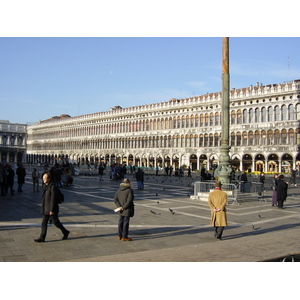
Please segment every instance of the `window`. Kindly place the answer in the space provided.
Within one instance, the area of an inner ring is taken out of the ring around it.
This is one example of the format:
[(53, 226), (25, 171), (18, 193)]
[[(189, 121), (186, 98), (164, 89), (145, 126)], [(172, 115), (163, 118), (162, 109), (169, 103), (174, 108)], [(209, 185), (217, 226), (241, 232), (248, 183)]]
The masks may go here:
[(261, 122), (266, 122), (267, 120), (266, 112), (266, 108), (264, 107), (263, 106), (261, 113)]
[(282, 113), (282, 121), (286, 121), (287, 119), (287, 109), (286, 105), (284, 105), (281, 107)]
[(243, 109), (243, 124), (248, 123), (247, 112), (246, 108), (244, 111)]
[(273, 107), (269, 107), (268, 110), (268, 121), (271, 122), (273, 121), (273, 115), (274, 111), (273, 113)]

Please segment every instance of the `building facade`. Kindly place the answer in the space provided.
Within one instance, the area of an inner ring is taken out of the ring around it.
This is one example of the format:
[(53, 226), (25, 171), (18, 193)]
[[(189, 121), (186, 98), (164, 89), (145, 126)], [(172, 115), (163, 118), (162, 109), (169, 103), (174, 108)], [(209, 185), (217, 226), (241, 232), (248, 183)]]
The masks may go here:
[(26, 147), (27, 129), (27, 125), (25, 124), (10, 123), (8, 120), (0, 120), (0, 148), (1, 162), (8, 162), (12, 163), (25, 162), (26, 160)]
[[(28, 162), (52, 163), (64, 160), (80, 164), (123, 163), (146, 167), (185, 166), (191, 166), (193, 170), (200, 170), (203, 165), (207, 169), (211, 169), (217, 166), (220, 153), (219, 149), (221, 138), (221, 92), (182, 99), (173, 99), (163, 102), (126, 108), (116, 106), (108, 111), (72, 117), (65, 115), (38, 122), (28, 127), (27, 158)], [(241, 170), (272, 172), (288, 172), (295, 167), (300, 167), (299, 147), (300, 143), (300, 80), (295, 80), (286, 83), (265, 85), (259, 84), (241, 89), (231, 89), (230, 94), (230, 155), (232, 164)]]

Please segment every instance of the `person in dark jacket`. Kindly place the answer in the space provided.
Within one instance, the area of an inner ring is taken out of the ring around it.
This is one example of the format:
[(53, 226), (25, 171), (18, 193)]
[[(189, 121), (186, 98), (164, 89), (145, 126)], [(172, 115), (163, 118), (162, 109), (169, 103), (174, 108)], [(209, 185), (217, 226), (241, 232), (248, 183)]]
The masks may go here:
[(18, 192), (23, 192), (22, 187), (25, 181), (26, 173), (26, 171), (22, 164), (20, 164), (16, 171), (16, 174), (18, 178)]
[(43, 193), (42, 198), (41, 213), (43, 216), (41, 227), (41, 233), (39, 238), (34, 240), (36, 242), (45, 242), (47, 231), (47, 225), (50, 218), (51, 218), (53, 224), (62, 231), (63, 235), (62, 239), (64, 240), (68, 238), (70, 232), (62, 225), (58, 217), (59, 209), (59, 205), (57, 199), (57, 186), (52, 182), (50, 173), (45, 173), (43, 176)]
[(144, 189), (144, 173), (142, 169), (138, 168), (138, 170), (135, 175), (136, 177), (136, 178), (138, 189)]
[(118, 236), (119, 239), (125, 241), (131, 241), (132, 239), (128, 237), (129, 225), (130, 217), (134, 217), (134, 202), (133, 204), (134, 197), (134, 193), (132, 189), (131, 190), (130, 182), (128, 178), (126, 178), (121, 184), (114, 197), (114, 201), (117, 208), (115, 211), (118, 211), (119, 216), (118, 231), (119, 235)]
[(279, 179), (277, 185), (277, 196), (278, 208), (283, 208), (283, 203), (286, 199), (287, 197), (287, 192), (288, 186), (287, 182), (284, 181), (284, 175), (280, 175), (278, 179)]
[(11, 195), (14, 195), (13, 184), (14, 186), (14, 179), (15, 173), (10, 164), (8, 164), (7, 167), (7, 185), (6, 189), (7, 187), (6, 193), (8, 192), (8, 188), (10, 188)]

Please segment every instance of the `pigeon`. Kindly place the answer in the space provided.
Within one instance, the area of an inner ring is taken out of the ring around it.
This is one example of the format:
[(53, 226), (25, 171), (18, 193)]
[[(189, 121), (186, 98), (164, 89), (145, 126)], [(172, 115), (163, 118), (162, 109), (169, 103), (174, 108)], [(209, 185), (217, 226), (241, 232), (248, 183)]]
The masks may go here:
[(173, 216), (175, 213), (170, 207), (169, 210)]
[(252, 230), (255, 230), (254, 226), (255, 225), (251, 224)]
[(156, 195), (157, 196), (158, 196), (157, 192)]
[(157, 204), (159, 204), (159, 201), (157, 201)]
[(157, 213), (151, 210), (149, 211), (153, 214), (160, 215), (160, 213)]
[(261, 215), (258, 215), (259, 218), (262, 218)]

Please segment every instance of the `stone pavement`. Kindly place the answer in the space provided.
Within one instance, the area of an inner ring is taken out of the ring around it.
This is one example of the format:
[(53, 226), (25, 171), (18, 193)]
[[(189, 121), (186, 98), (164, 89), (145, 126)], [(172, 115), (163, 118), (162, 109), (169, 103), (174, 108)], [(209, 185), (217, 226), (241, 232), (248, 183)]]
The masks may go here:
[[(65, 202), (60, 205), (60, 220), (71, 233), (67, 240), (61, 240), (62, 235), (59, 229), (50, 224), (45, 244), (34, 243), (34, 239), (39, 236), (41, 219), (40, 211), (41, 191), (33, 193), (29, 174), (24, 187), (24, 192), (0, 197), (0, 261), (5, 262), (196, 262), (244, 262), (265, 261), (300, 253), (298, 240), (300, 232), (300, 187), (290, 187), (288, 199), (283, 210), (270, 206), (271, 191), (266, 192), (266, 202), (254, 199), (245, 201), (239, 196), (240, 205), (229, 203), (227, 213), (229, 225), (225, 228), (222, 242), (213, 237), (213, 228), (209, 226), (210, 212), (207, 202), (192, 200), (188, 196), (193, 193), (190, 187), (191, 179), (159, 176), (145, 176), (145, 190), (138, 190), (134, 179), (129, 174), (135, 194), (135, 214), (130, 223), (129, 236), (134, 240), (130, 242), (119, 241), (117, 237), (118, 215), (113, 212), (114, 207), (113, 196), (120, 183), (108, 179), (108, 175), (104, 175), (104, 182), (99, 182), (97, 176), (78, 176), (74, 178), (74, 186), (61, 188), (65, 195)], [(169, 207), (176, 213), (170, 214)]]

